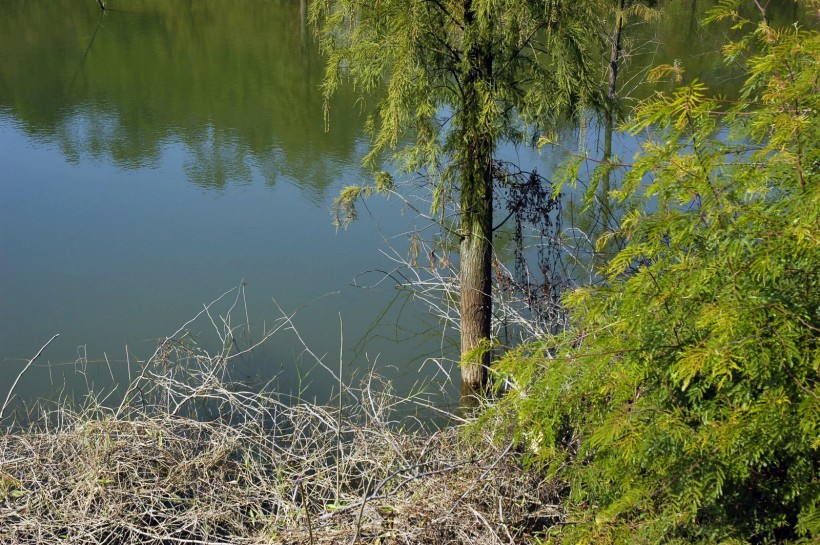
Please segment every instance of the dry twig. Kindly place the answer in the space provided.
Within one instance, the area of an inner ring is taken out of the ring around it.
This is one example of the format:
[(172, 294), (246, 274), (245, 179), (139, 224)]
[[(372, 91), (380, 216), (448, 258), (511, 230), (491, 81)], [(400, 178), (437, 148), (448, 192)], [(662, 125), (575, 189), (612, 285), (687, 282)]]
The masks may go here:
[[(369, 375), (359, 388), (346, 387), (337, 394), (358, 401), (348, 404), (315, 405), (267, 390), (253, 391), (229, 380), (236, 344), (229, 319), (214, 319), (205, 307), (223, 344), (222, 350), (210, 355), (188, 339), (183, 330), (161, 341), (153, 356), (143, 364), (118, 406), (110, 407), (91, 401), (80, 407), (65, 404), (31, 419), (27, 426), (0, 434), (0, 543), (45, 544), (259, 544), (263, 543), (320, 544), (348, 541), (413, 544), (426, 543), (496, 543), (503, 534), (512, 542), (527, 542), (527, 536), (562, 517), (553, 505), (558, 489), (534, 473), (523, 471), (510, 448), (499, 447), (487, 436), (465, 442), (461, 428), (423, 427), (400, 420), (400, 408), (414, 400), (397, 398), (380, 378)], [(280, 321), (280, 327), (293, 327), (290, 318)]]

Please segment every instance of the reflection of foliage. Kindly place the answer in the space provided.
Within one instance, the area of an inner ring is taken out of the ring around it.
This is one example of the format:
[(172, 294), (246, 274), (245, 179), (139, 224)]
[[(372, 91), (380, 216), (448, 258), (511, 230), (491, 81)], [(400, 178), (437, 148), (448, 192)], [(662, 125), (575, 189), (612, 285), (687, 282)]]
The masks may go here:
[(251, 181), (251, 171), (246, 158), (246, 150), (241, 147), (236, 140), (220, 131), (212, 129), (208, 132), (207, 137), (192, 145), (191, 156), (185, 166), (185, 170), (191, 180), (204, 187), (222, 188), (229, 182), (238, 182), (247, 183)]
[(117, 117), (116, 113), (100, 108), (86, 107), (66, 115), (65, 119), (56, 127), (55, 134), (61, 151), (69, 162), (78, 163), (85, 154), (96, 160), (109, 158), (124, 168), (138, 168), (157, 163), (161, 154), (161, 142), (149, 135), (144, 138), (136, 138), (136, 134), (130, 134)]
[(321, 95), (316, 88), (322, 78), (322, 63), (300, 23), (299, 2), (234, 1), (229, 9), (216, 0), (200, 0), (190, 3), (143, 0), (105, 11), (103, 17), (94, 2), (79, 9), (73, 1), (23, 2), (12, 0), (0, 3), (0, 51), (14, 51), (0, 63), (0, 108), (7, 109), (24, 131), (38, 139), (57, 141), (67, 157), (75, 161), (84, 156), (110, 160), (127, 169), (157, 162), (164, 144), (177, 141), (192, 149), (195, 157), (185, 170), (199, 183), (218, 186), (234, 179), (248, 180), (250, 163), (259, 167), (262, 175), (271, 180), (274, 174), (263, 171), (273, 161), (294, 180), (320, 193), (336, 178), (340, 165), (350, 163), (362, 125), (356, 109), (345, 106), (349, 98), (342, 92), (334, 109), (337, 118), (329, 135), (324, 132)]
[[(700, 80), (706, 83), (711, 93), (716, 96), (736, 96), (744, 78), (739, 65), (725, 64), (718, 53), (727, 36), (738, 35), (731, 21), (720, 24), (713, 24), (706, 28), (700, 23), (714, 2), (701, 2), (690, 0), (665, 0), (659, 3), (659, 17), (653, 17), (649, 24), (643, 23), (631, 26), (626, 37), (624, 62), (617, 79), (631, 90), (620, 95), (632, 99), (643, 99), (651, 95), (658, 87), (638, 83), (649, 68), (661, 64), (677, 66), (679, 70), (685, 70), (686, 81)], [(787, 25), (799, 20), (803, 26), (816, 24), (816, 16), (799, 1), (765, 2), (770, 23), (774, 25)], [(637, 1), (629, 15), (643, 19), (649, 14)], [(737, 8), (740, 13), (749, 14), (754, 8), (754, 2), (739, 2)], [(674, 82), (667, 89), (672, 90)]]

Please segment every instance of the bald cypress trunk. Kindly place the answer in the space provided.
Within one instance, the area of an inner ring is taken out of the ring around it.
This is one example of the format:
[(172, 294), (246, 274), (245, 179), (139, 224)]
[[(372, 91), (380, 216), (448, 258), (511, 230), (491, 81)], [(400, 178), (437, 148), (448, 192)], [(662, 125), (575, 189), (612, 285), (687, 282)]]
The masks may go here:
[[(372, 126), (375, 138), (367, 161), (389, 154), (410, 171), (429, 175), (433, 185), (433, 208), (437, 213), (454, 198), (460, 205), (459, 234), (462, 391), (467, 395), (485, 393), (489, 378), (492, 309), (492, 232), (495, 168), (493, 159), (498, 142), (519, 142), (518, 134), (522, 129), (532, 137), (555, 128), (552, 121), (600, 105), (602, 94), (594, 66), (600, 65), (600, 36), (588, 22), (599, 18), (600, 4), (597, 0), (563, 0), (546, 3), (533, 0), (498, 5), (479, 0), (450, 0), (446, 2), (418, 0), (380, 0), (372, 3), (355, 0), (315, 0), (312, 4), (322, 49), (327, 53), (328, 63), (323, 87), (328, 108), (330, 98), (348, 79), (365, 95), (382, 88)], [(333, 206), (350, 212), (357, 197), (371, 192), (348, 191)], [(399, 143), (412, 132), (415, 144)], [(443, 124), (439, 114), (447, 111), (449, 117)]]
[(492, 57), (484, 30), (477, 28), (472, 2), (468, 0), (464, 4), (464, 50), (468, 61), (463, 76), (463, 103), (461, 131), (465, 148), (461, 158), (461, 221), (460, 268), (461, 293), (460, 304), (461, 330), (461, 388), (462, 400), (467, 402), (483, 395), (486, 391), (491, 354), (489, 348), (491, 333), (492, 301), (491, 297), (492, 283), (491, 261), (492, 257), (493, 182), (491, 169), (494, 144), (490, 129), (481, 123), (481, 104), (488, 99), (478, 94), (492, 89)]
[[(491, 297), (492, 283), (491, 259), (492, 255), (492, 181), (489, 177), (489, 168), (476, 168), (469, 181), (471, 189), (462, 193), (462, 229), (464, 234), (460, 247), (460, 268), (461, 294), (460, 305), (461, 325), (462, 385), (461, 390), (462, 398), (483, 395), (487, 385), (491, 353), (489, 347), (491, 331), (492, 301)], [(477, 152), (476, 161), (488, 160), (488, 155)]]

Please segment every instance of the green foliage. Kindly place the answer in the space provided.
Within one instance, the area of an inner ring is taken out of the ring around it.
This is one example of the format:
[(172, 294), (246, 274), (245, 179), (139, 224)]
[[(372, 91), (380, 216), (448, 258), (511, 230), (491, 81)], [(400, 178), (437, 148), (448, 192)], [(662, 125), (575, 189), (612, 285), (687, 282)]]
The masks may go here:
[[(482, 166), (468, 163), (479, 141), (489, 145), (491, 153), (499, 141), (528, 142), (554, 127), (556, 120), (600, 103), (601, 95), (597, 71), (600, 64), (599, 0), (557, 0), (546, 3), (528, 0), (382, 0), (374, 3), (357, 0), (312, 1), (310, 16), (328, 59), (323, 89), (327, 100), (350, 82), (371, 114), (367, 124), (373, 140), (365, 162), (376, 167), (384, 157), (392, 160), (403, 172), (422, 172), (433, 183), (433, 213), (441, 209), (464, 184), (465, 172)], [(327, 117), (338, 115), (327, 106)], [(367, 100), (376, 100), (375, 108), (367, 104)]]
[[(616, 196), (628, 210), (617, 233), (627, 244), (605, 269), (605, 284), (581, 289), (565, 297), (575, 319), (574, 331), (510, 353), (499, 369), (522, 386), (495, 409), (513, 415), (520, 436), (538, 460), (569, 485), (567, 523), (546, 533), (549, 543), (751, 543), (820, 541), (820, 428), (820, 179), (817, 60), (820, 55), (819, 34), (794, 28), (771, 29), (764, 17), (743, 45), (748, 75), (740, 102), (722, 110), (720, 101), (707, 99), (704, 86), (696, 81), (668, 96), (659, 94), (639, 106), (630, 130), (649, 134)], [(737, 17), (733, 3), (725, 2), (712, 17)], [(725, 51), (737, 61), (739, 46), (731, 43)]]
[(341, 190), (339, 195), (334, 201), (331, 208), (331, 212), (334, 224), (337, 228), (341, 227), (345, 228), (353, 221), (357, 218), (356, 202), (361, 199), (365, 199), (376, 193), (391, 194), (394, 189), (394, 181), (392, 176), (388, 173), (384, 171), (379, 171), (375, 174), (373, 186), (346, 186)]
[(474, 346), (469, 352), (461, 355), (461, 364), (463, 365), (471, 362), (480, 361), (488, 353), (499, 347), (499, 343), (497, 339), (481, 339), (481, 341)]
[[(463, 386), (485, 388), (490, 351), (473, 349), (490, 339), (492, 318), (492, 256), (495, 153), (500, 142), (537, 142), (540, 133), (554, 128), (557, 120), (601, 103), (601, 92), (595, 73), (600, 65), (600, 0), (552, 0), (546, 4), (536, 0), (314, 0), (311, 4), (311, 17), (328, 60), (324, 83), (324, 95), (327, 101), (349, 80), (365, 100), (382, 90), (374, 113), (367, 122), (372, 144), (364, 162), (374, 168), (387, 158), (403, 173), (419, 174), (430, 183), (432, 216), (443, 218), (448, 207), (458, 210), (459, 239), (461, 352), (481, 357), (480, 361), (462, 360)], [(354, 219), (356, 199), (372, 194), (372, 190), (347, 188), (333, 208), (341, 225)]]

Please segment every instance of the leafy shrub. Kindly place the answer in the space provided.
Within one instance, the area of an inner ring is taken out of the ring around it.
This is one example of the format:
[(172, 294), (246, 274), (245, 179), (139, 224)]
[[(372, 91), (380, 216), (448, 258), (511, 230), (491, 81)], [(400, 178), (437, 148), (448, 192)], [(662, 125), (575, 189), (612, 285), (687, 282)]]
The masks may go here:
[(696, 81), (668, 95), (659, 94), (639, 106), (628, 130), (650, 133), (618, 190), (611, 193), (627, 210), (617, 234), (626, 244), (606, 268), (604, 284), (578, 290), (565, 297), (576, 324), (570, 333), (519, 349), (498, 363), (498, 372), (513, 376), (521, 391), (509, 395), (493, 410), (513, 415), (519, 438), (528, 445), (535, 459), (568, 485), (566, 522), (544, 536), (549, 543), (658, 543), (810, 541), (820, 539), (820, 484), (818, 480), (820, 404), (820, 197), (818, 139), (818, 33), (792, 27), (776, 30), (763, 21), (754, 25), (739, 18), (731, 2), (723, 2), (712, 18), (733, 17), (753, 30), (724, 50), (732, 62), (745, 62), (749, 73), (740, 100), (734, 103), (708, 98), (704, 85)]

